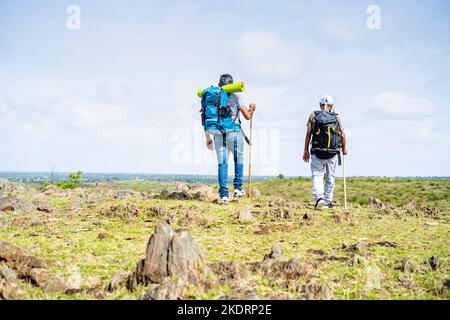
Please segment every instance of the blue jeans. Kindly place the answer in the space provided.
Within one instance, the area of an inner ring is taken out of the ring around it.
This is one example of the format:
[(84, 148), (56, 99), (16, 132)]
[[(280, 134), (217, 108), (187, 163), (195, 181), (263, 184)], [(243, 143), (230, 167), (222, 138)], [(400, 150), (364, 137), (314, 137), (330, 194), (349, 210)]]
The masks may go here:
[(221, 198), (229, 195), (227, 186), (228, 182), (228, 158), (230, 150), (234, 155), (235, 175), (233, 183), (235, 189), (242, 190), (243, 173), (244, 151), (244, 146), (243, 137), (240, 131), (232, 131), (225, 134), (214, 134), (214, 143), (217, 156), (218, 164), (219, 193)]

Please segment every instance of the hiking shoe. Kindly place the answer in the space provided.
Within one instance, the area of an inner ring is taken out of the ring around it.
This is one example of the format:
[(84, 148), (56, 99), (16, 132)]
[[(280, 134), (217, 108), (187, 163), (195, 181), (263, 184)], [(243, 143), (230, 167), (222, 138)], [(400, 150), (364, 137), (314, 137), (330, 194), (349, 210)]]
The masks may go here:
[(321, 198), (319, 198), (316, 203), (314, 209), (317, 210), (322, 210), (323, 206), (324, 208), (325, 203), (323, 199)]
[(226, 196), (225, 196), (221, 198), (219, 202), (221, 205), (227, 205), (229, 202), (229, 198)]
[(235, 189), (234, 192), (234, 197), (244, 197), (245, 195), (245, 191), (243, 190)]
[(336, 206), (332, 203), (327, 203), (329, 204), (325, 204), (323, 207), (323, 209), (334, 209), (335, 207)]

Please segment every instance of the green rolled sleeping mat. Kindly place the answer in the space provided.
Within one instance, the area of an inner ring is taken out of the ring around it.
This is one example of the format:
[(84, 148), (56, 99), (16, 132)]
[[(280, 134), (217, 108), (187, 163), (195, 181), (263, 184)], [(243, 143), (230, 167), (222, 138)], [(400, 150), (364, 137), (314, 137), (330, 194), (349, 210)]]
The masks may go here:
[[(238, 82), (231, 84), (223, 86), (222, 89), (229, 93), (243, 92), (245, 89), (245, 87), (244, 82), (240, 81), (242, 82)], [(204, 89), (202, 89), (198, 91), (198, 97), (202, 98), (202, 94)]]

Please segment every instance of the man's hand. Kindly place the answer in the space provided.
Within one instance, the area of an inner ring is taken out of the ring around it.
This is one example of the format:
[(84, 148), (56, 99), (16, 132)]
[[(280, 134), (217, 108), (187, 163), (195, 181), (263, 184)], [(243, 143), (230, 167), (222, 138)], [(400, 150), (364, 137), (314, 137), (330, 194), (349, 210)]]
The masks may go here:
[(206, 144), (206, 145), (209, 150), (213, 150), (213, 143), (212, 139), (208, 138), (207, 137)]
[(310, 154), (308, 150), (305, 150), (303, 156), (303, 160), (307, 163), (309, 162), (310, 158)]
[(343, 155), (347, 155), (348, 151), (346, 148), (344, 149), (342, 149), (342, 151)]
[(250, 103), (249, 107), (251, 108), (249, 108), (250, 112), (254, 112), (256, 109), (256, 105), (254, 103)]

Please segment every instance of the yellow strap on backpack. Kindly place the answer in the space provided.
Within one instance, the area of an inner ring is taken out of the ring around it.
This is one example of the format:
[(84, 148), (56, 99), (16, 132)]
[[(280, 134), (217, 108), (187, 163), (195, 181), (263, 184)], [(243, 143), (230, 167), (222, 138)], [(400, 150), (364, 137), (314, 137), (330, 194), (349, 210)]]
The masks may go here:
[[(236, 83), (225, 85), (221, 88), (224, 90), (228, 93), (244, 92), (245, 88), (244, 82), (241, 81)], [(201, 98), (204, 89), (198, 91), (197, 95)]]

